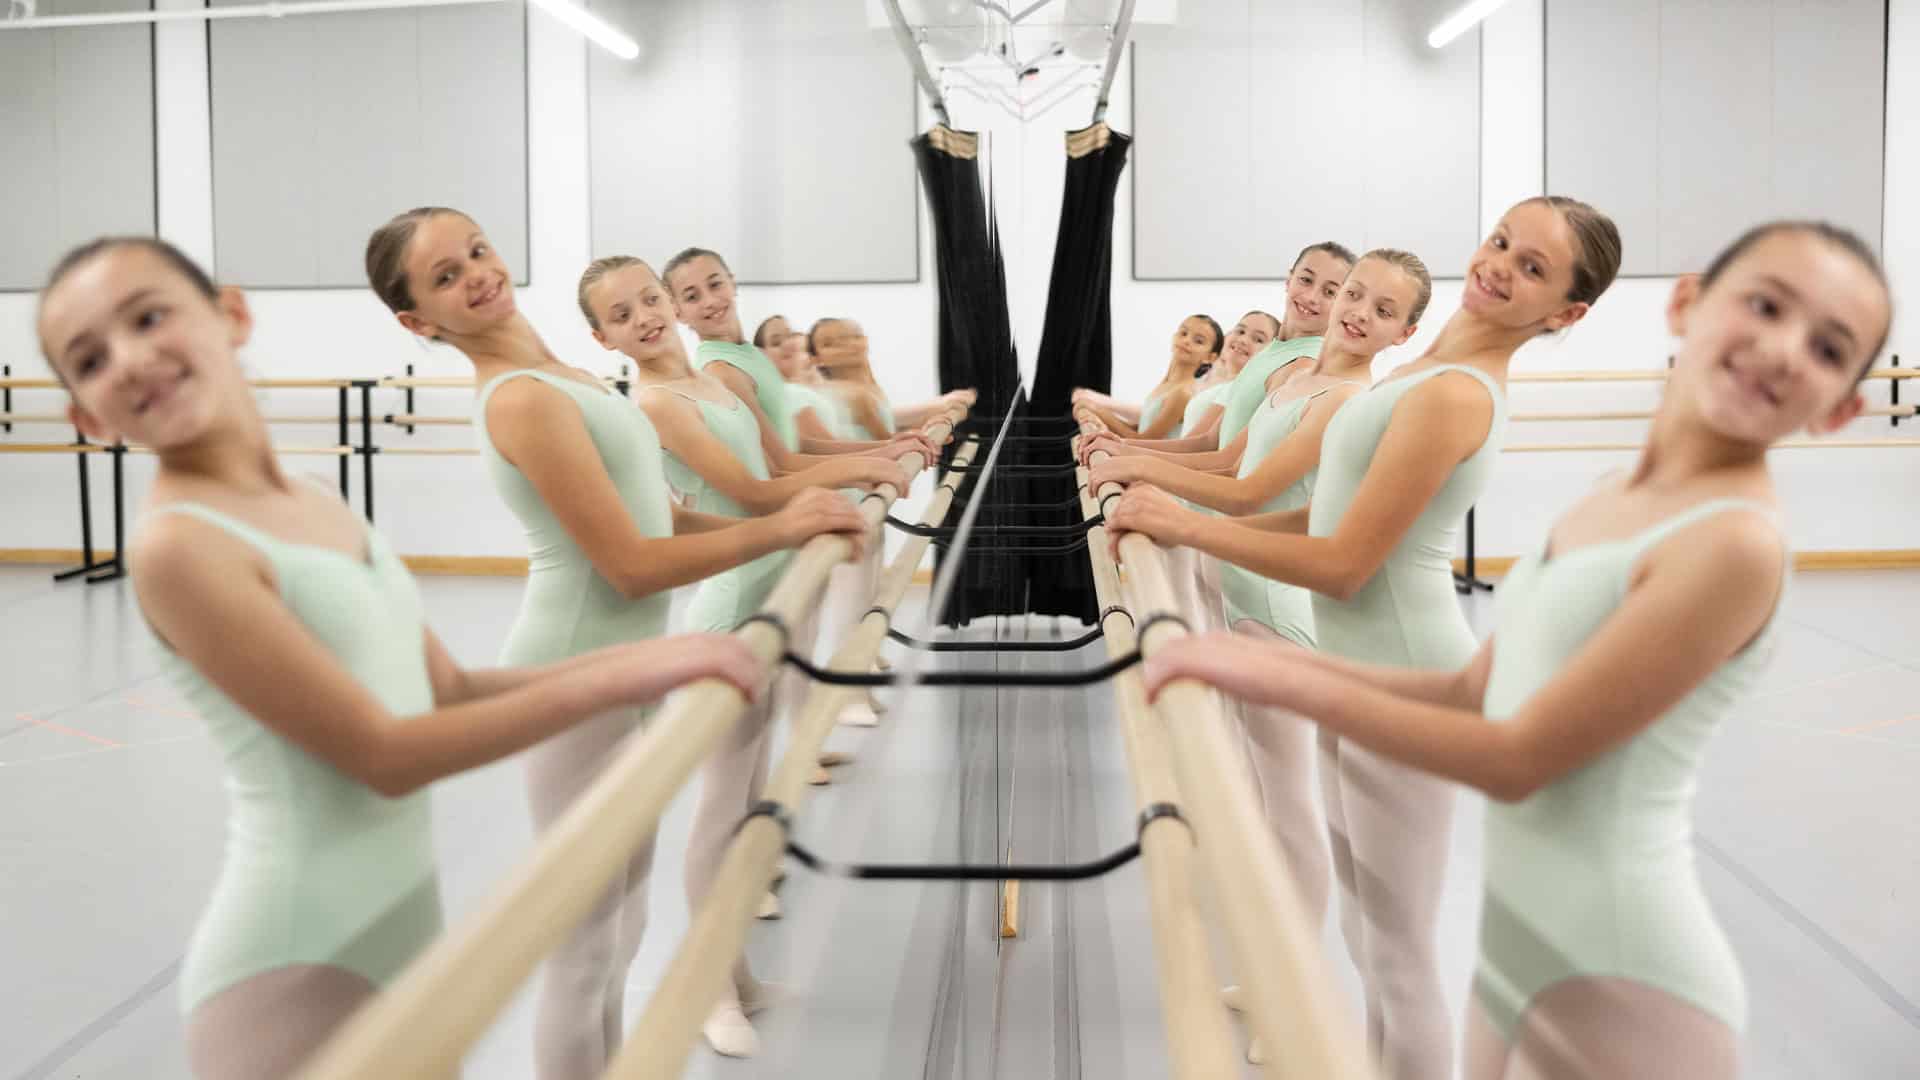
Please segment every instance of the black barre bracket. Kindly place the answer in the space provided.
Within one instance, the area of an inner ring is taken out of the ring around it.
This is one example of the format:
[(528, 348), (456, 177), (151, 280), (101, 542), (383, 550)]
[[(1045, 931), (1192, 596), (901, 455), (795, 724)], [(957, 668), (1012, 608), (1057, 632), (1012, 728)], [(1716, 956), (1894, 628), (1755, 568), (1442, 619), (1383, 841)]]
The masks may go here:
[[(1033, 535), (1056, 536), (1082, 532), (1105, 523), (1103, 515), (1059, 525), (1041, 526), (1017, 525), (975, 525), (975, 532), (993, 535)], [(902, 532), (919, 537), (950, 537), (958, 531), (958, 525), (944, 525), (932, 526), (912, 523), (888, 514), (884, 520), (889, 525)]]
[[(1085, 686), (1106, 681), (1139, 663), (1142, 659), (1140, 651), (1135, 650), (1105, 663), (1082, 671), (1060, 673), (943, 671), (922, 674), (918, 681), (920, 685), (939, 687), (992, 687), (1051, 688)], [(799, 670), (814, 681), (835, 686), (864, 687), (882, 687), (895, 685), (896, 677), (890, 674), (856, 673), (824, 669), (790, 651), (785, 651), (783, 657), (785, 663)]]
[(889, 638), (916, 650), (938, 652), (1042, 652), (1073, 651), (1102, 638), (1105, 632), (1099, 627), (1075, 639), (1014, 642), (992, 641), (926, 641), (914, 638), (890, 626), (887, 632)]
[[(1040, 544), (989, 546), (969, 544), (958, 552), (958, 557), (963, 559), (974, 554), (989, 555), (1062, 554), (1083, 550), (1088, 543), (1083, 533), (1078, 539), (1057, 544)], [(935, 543), (945, 546), (940, 538), (936, 538)]]
[(868, 864), (839, 862), (817, 855), (792, 840), (792, 814), (784, 805), (772, 800), (763, 800), (753, 806), (737, 828), (742, 828), (755, 817), (768, 817), (782, 830), (786, 852), (810, 871), (831, 876), (869, 880), (1000, 881), (1077, 881), (1102, 876), (1141, 856), (1140, 838), (1148, 826), (1164, 818), (1187, 822), (1177, 804), (1155, 803), (1143, 808), (1137, 818), (1135, 840), (1112, 853), (1089, 862), (1062, 864)]

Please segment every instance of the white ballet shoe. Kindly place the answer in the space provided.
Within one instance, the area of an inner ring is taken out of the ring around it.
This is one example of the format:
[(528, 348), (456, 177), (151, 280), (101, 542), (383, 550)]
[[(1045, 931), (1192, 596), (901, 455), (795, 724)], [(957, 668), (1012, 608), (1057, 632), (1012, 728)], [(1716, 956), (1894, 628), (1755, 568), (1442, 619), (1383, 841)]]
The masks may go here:
[(1230, 1010), (1236, 1012), (1244, 1012), (1246, 1005), (1245, 993), (1239, 985), (1230, 985), (1222, 989), (1221, 994), (1222, 1003)]
[(823, 767), (835, 767), (851, 763), (855, 760), (855, 756), (852, 752), (840, 751), (822, 751), (817, 758), (817, 763)]
[(783, 910), (780, 900), (775, 893), (769, 891), (764, 893), (755, 916), (760, 920), (776, 920), (783, 918)]
[(856, 727), (875, 727), (881, 721), (870, 700), (864, 701), (857, 701), (843, 708), (838, 717), (838, 723)]
[(736, 1058), (748, 1058), (758, 1055), (759, 1042), (757, 1034), (746, 1016), (740, 1002), (726, 1001), (716, 1005), (703, 1024), (702, 1031), (710, 1047), (719, 1055)]
[(832, 783), (832, 775), (823, 765), (817, 765), (809, 778), (808, 783), (813, 786), (825, 786)]
[(786, 984), (763, 981), (749, 977), (744, 982), (735, 984), (744, 1016), (751, 1017), (769, 1008), (786, 1002), (791, 996)]

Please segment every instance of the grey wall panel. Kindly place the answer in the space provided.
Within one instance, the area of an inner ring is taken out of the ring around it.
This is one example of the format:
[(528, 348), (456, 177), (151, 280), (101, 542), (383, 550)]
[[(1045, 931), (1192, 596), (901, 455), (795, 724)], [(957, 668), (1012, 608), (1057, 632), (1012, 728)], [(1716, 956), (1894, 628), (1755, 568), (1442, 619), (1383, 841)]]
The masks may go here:
[(1770, 180), (1772, 25), (1764, 10), (1746, 0), (1668, 0), (1662, 4), (1658, 76), (1659, 88), (1657, 163), (1660, 207), (1654, 244), (1658, 273), (1702, 269), (1715, 253), (1747, 225), (1771, 214)]
[(1426, 48), (1423, 37), (1447, 7), (1428, 0), (1325, 0), (1285, 5), (1230, 0), (1183, 3), (1177, 27), (1141, 30), (1134, 51), (1134, 274), (1137, 279), (1281, 278), (1300, 247), (1329, 238), (1354, 247), (1385, 245), (1412, 249), (1440, 268), (1464, 258), (1478, 234), (1479, 56), (1477, 35), (1439, 52)]
[[(59, 255), (76, 244), (101, 234), (151, 234), (156, 231), (152, 32), (148, 26), (128, 25), (0, 33), (0, 290), (36, 290)], [(146, 0), (42, 0), (37, 13), (45, 15), (147, 10)]]
[(1365, 111), (1348, 111), (1355, 102), (1344, 94), (1328, 115), (1331, 131), (1325, 145), (1336, 157), (1348, 139), (1372, 151), (1362, 174), (1365, 225), (1357, 250), (1384, 246), (1409, 250), (1422, 257), (1435, 275), (1459, 276), (1479, 241), (1480, 100), (1479, 35), (1473, 34), (1436, 51), (1424, 39), (1443, 12), (1430, 2), (1368, 2), (1365, 6)]
[(422, 204), (449, 205), (473, 215), (523, 281), (528, 271), (524, 12), (504, 3), (441, 10), (372, 12), (290, 20), (244, 19), (212, 23), (210, 59), (217, 273), (226, 281), (254, 287), (365, 287), (362, 254), (368, 232), (400, 210)]
[(1610, 0), (1608, 4), (1555, 3), (1546, 11), (1546, 190), (1587, 201), (1611, 216), (1623, 235), (1623, 273), (1653, 273), (1657, 260), (1653, 239), (1659, 235), (1658, 128), (1659, 98), (1660, 0)]
[(1779, 216), (1826, 218), (1852, 227), (1877, 247), (1881, 235), (1884, 92), (1885, 8), (1881, 0), (1617, 0), (1606, 5), (1550, 2), (1547, 13), (1547, 187), (1586, 199), (1615, 217), (1625, 244), (1623, 274), (1666, 275), (1700, 270), (1713, 255), (1751, 224)]
[(1794, 217), (1821, 217), (1854, 229), (1878, 248), (1883, 228), (1885, 29), (1885, 0), (1774, 0), (1775, 56), (1772, 93), (1773, 115), (1772, 169), (1775, 214)]
[(913, 78), (890, 37), (868, 29), (861, 5), (796, 5), (764, 0), (602, 0), (594, 9), (614, 23), (639, 29), (644, 51), (638, 61), (624, 62), (596, 51), (589, 62), (592, 239), (594, 254), (634, 253), (658, 264), (684, 246), (703, 246), (722, 252), (742, 282), (777, 284), (918, 280), (918, 182), (908, 141), (915, 133)]

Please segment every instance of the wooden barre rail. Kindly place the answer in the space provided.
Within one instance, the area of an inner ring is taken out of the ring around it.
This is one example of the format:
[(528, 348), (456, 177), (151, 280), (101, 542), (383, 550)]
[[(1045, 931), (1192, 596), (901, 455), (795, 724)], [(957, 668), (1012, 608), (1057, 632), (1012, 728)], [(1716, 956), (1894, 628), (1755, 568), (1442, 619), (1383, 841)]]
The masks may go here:
[[(538, 964), (585, 915), (638, 846), (656, 829), (665, 808), (746, 710), (747, 701), (731, 684), (708, 678), (679, 689), (665, 701), (646, 728), (632, 735), (602, 773), (541, 836), (533, 852), (496, 889), (412, 962), (392, 984), (354, 1015), (298, 1073), (305, 1080), (357, 1080), (364, 1077), (414, 1077), (454, 1075), (463, 1056)], [(815, 603), (832, 569), (853, 551), (849, 540), (819, 535), (799, 549), (760, 612), (797, 627)], [(786, 635), (764, 621), (752, 621), (734, 632), (768, 673), (779, 663)], [(891, 504), (903, 494), (883, 484), (881, 497), (860, 504), (870, 527), (877, 529)], [(900, 457), (912, 477), (929, 464), (911, 450)], [(935, 426), (935, 439), (944, 438), (952, 423)]]
[[(1596, 421), (1621, 421), (1650, 420), (1655, 414), (1650, 410), (1637, 411), (1595, 412), (1519, 412), (1511, 414), (1509, 420), (1516, 422), (1545, 421), (1565, 422)], [(1890, 407), (1864, 407), (1859, 415), (1863, 417), (1920, 417), (1920, 405), (1902, 405)]]
[[(0, 453), (35, 454), (93, 454), (119, 452), (151, 456), (155, 451), (145, 446), (118, 447), (91, 443), (74, 444), (58, 443), (12, 443), (0, 442)], [(291, 456), (312, 456), (345, 457), (354, 454), (358, 448), (350, 446), (276, 446), (271, 447), (274, 453)]]
[[(1795, 449), (1848, 449), (1920, 447), (1920, 438), (1889, 438), (1872, 439), (1845, 439), (1829, 438), (1785, 440), (1772, 444), (1774, 448)], [(1503, 452), (1512, 453), (1551, 452), (1590, 452), (1631, 451), (1643, 449), (1644, 442), (1589, 442), (1557, 444), (1546, 443), (1510, 444), (1503, 447)]]
[[(1240, 1074), (1232, 1036), (1219, 996), (1220, 983), (1210, 958), (1211, 946), (1193, 894), (1195, 846), (1193, 828), (1177, 818), (1158, 817), (1141, 830), (1139, 837), (1172, 1076), (1184, 1080), (1203, 1080)], [(1167, 736), (1147, 702), (1138, 668), (1121, 673), (1114, 682), (1120, 729), (1138, 810), (1161, 804), (1180, 805), (1178, 787), (1171, 769)], [(1087, 546), (1108, 657), (1117, 658), (1137, 648), (1133, 614), (1124, 607), (1121, 584), (1104, 526), (1096, 526), (1087, 532)], [(1084, 467), (1077, 470), (1083, 516), (1091, 520), (1098, 512)]]
[[(747, 819), (732, 839), (711, 888), (639, 1018), (604, 1076), (621, 1080), (665, 1080), (680, 1076), (702, 1023), (731, 977), (732, 965), (743, 949), (760, 899), (784, 851), (786, 834), (775, 820), (761, 814)], [(787, 750), (772, 772), (762, 797), (795, 814), (807, 797), (809, 777), (843, 707), (857, 698), (859, 690), (819, 683), (811, 689), (790, 735)], [(881, 575), (870, 608), (844, 639), (827, 666), (837, 671), (866, 672), (877, 657), (894, 609), (911, 584), (913, 573), (931, 542), (929, 537), (913, 536)], [(943, 480), (921, 518), (921, 525), (938, 525), (946, 518), (954, 493)], [(963, 469), (974, 459), (980, 443), (970, 438), (954, 456), (951, 467)]]
[[(1318, 929), (1309, 927), (1258, 802), (1249, 787), (1242, 753), (1231, 740), (1216, 694), (1191, 679), (1164, 686), (1154, 711), (1165, 731), (1184, 812), (1194, 830), (1197, 847), (1236, 953), (1246, 960), (1240, 973), (1248, 992), (1248, 1018), (1269, 1053), (1266, 1075), (1335, 1080), (1370, 1078), (1374, 1075), (1350, 1015), (1330, 994), (1331, 975), (1321, 959)], [(1132, 612), (1139, 618), (1181, 614), (1162, 550), (1149, 537), (1133, 532), (1119, 540), (1120, 563)], [(1160, 620), (1139, 636), (1145, 656), (1188, 632), (1176, 623)], [(1101, 508), (1124, 489), (1111, 482), (1095, 493)]]
[[(372, 422), (388, 426), (469, 426), (472, 422), (471, 417), (449, 416), (432, 416), (413, 414), (383, 414), (371, 417)], [(0, 423), (53, 423), (70, 426), (72, 422), (66, 413), (36, 413), (0, 412)], [(262, 418), (269, 424), (337, 424), (341, 418), (337, 415), (267, 415)], [(346, 417), (350, 424), (359, 424), (363, 418), (357, 414)]]
[[(1508, 382), (1550, 383), (1555, 382), (1644, 382), (1665, 381), (1670, 369), (1654, 369), (1580, 370), (1533, 372), (1513, 372), (1508, 375)], [(1920, 377), (1920, 368), (1884, 367), (1870, 370), (1864, 377), (1875, 380), (1900, 380)]]

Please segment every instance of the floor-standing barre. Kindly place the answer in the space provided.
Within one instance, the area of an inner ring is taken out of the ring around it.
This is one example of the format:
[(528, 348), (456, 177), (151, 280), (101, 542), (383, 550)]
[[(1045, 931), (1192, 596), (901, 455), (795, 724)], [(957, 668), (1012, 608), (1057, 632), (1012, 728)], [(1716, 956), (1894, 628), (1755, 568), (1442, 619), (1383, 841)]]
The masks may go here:
[[(299, 1072), (307, 1080), (359, 1080), (366, 1077), (421, 1077), (453, 1075), (467, 1051), (548, 953), (578, 924), (635, 850), (656, 828), (667, 806), (746, 710), (747, 701), (732, 685), (711, 678), (685, 686), (668, 698), (645, 729), (630, 736), (602, 773), (540, 837), (534, 849), (503, 882), (419, 956), (383, 992), (356, 1013)], [(801, 547), (760, 611), (787, 626), (798, 626), (821, 594), (831, 570), (851, 554), (851, 542), (839, 536), (818, 536)], [(751, 620), (735, 633), (771, 674), (788, 643), (771, 621)], [(905, 493), (882, 484), (878, 498), (864, 499), (861, 510), (871, 528), (877, 528), (891, 504)], [(916, 450), (899, 456), (910, 478), (928, 465)], [(937, 441), (945, 438), (952, 425), (943, 421), (928, 432)]]
[[(1195, 843), (1191, 826), (1182, 818), (1159, 817), (1141, 827), (1139, 838), (1144, 866), (1163, 1018), (1166, 1028), (1172, 1077), (1200, 1080), (1236, 1075), (1240, 1069), (1211, 957), (1207, 933), (1193, 893)], [(1114, 684), (1120, 729), (1136, 804), (1143, 813), (1150, 807), (1182, 804), (1170, 764), (1166, 733), (1147, 702), (1138, 669), (1119, 675)], [(1088, 530), (1088, 550), (1107, 654), (1116, 658), (1136, 649), (1135, 616), (1124, 606), (1120, 581), (1104, 525)], [(1099, 514), (1084, 467), (1078, 473), (1083, 516), (1090, 520)]]
[[(773, 815), (757, 814), (745, 819), (728, 847), (717, 876), (680, 945), (605, 1076), (622, 1080), (679, 1077), (702, 1022), (723, 990), (735, 959), (742, 951), (760, 899), (785, 847), (786, 831)], [(787, 750), (770, 775), (761, 801), (791, 814), (806, 798), (809, 777), (843, 707), (858, 698), (859, 690), (814, 683), (790, 734)], [(841, 643), (826, 667), (851, 673), (869, 671), (885, 639), (893, 610), (910, 587), (912, 576), (931, 542), (927, 537), (911, 536), (880, 577), (870, 608)], [(922, 524), (939, 525), (950, 510), (959, 473), (977, 456), (979, 441), (970, 437), (956, 453), (922, 516)], [(885, 536), (881, 529), (872, 538), (876, 544)]]
[[(1261, 807), (1252, 792), (1242, 753), (1232, 740), (1216, 694), (1195, 680), (1183, 680), (1164, 686), (1154, 709), (1165, 732), (1185, 812), (1236, 954), (1246, 960), (1241, 973), (1247, 988), (1250, 1023), (1270, 1054), (1265, 1070), (1268, 1076), (1344, 1080), (1374, 1075), (1350, 1014), (1330, 993), (1331, 977), (1320, 955), (1320, 933), (1308, 924)], [(1163, 551), (1150, 538), (1135, 532), (1119, 540), (1119, 562), (1131, 611), (1143, 620), (1140, 647), (1145, 656), (1188, 632), (1176, 622), (1180, 610)], [(1102, 513), (1124, 488), (1111, 482), (1095, 493)], [(1109, 456), (1096, 451), (1092, 465)]]

